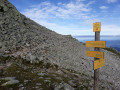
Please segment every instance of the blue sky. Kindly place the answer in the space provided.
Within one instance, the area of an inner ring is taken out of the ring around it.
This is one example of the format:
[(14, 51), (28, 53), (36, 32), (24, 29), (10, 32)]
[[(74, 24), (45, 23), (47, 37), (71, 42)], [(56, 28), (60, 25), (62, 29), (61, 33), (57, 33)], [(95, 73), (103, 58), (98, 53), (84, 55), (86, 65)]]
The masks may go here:
[(101, 35), (120, 35), (120, 0), (8, 0), (14, 5), (15, 5), (18, 10), (23, 14), (31, 19), (48, 28), (60, 34), (69, 35), (67, 34), (76, 35), (94, 35), (93, 28), (93, 23), (96, 22), (101, 22)]

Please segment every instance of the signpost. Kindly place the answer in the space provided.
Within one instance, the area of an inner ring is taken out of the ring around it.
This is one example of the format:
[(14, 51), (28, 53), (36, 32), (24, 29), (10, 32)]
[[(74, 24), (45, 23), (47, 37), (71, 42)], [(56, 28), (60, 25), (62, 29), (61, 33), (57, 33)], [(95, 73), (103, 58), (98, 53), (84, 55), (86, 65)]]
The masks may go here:
[(105, 48), (106, 46), (106, 42), (104, 41), (86, 41), (86, 47), (98, 47)]
[(104, 66), (105, 64), (105, 59), (101, 59), (99, 60), (95, 60), (94, 63), (94, 70), (98, 69), (99, 68)]
[(93, 51), (86, 51), (86, 55), (92, 57), (104, 59), (104, 53), (103, 52)]
[(100, 52), (100, 48), (105, 48), (106, 46), (106, 42), (104, 41), (100, 41), (100, 35), (101, 27), (101, 23), (99, 22), (95, 22), (97, 23), (93, 23), (93, 32), (95, 32), (95, 41), (86, 41), (86, 47), (95, 47), (94, 50), (95, 51), (86, 51), (86, 55), (92, 57), (94, 57), (94, 67), (93, 65), (94, 71), (94, 90), (98, 90), (98, 86), (99, 76), (99, 68), (104, 66), (105, 65), (104, 52)]
[(100, 32), (101, 30), (101, 23), (99, 22), (95, 22), (97, 23), (93, 23), (93, 32)]

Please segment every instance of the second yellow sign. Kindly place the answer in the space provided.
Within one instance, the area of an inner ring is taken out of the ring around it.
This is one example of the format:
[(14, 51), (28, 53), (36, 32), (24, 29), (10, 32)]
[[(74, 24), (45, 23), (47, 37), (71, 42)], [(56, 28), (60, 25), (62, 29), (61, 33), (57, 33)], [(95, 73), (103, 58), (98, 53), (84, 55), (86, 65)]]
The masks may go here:
[(106, 46), (106, 41), (86, 41), (86, 47), (96, 47), (105, 48)]
[(94, 51), (86, 51), (86, 55), (92, 57), (104, 59), (104, 52)]

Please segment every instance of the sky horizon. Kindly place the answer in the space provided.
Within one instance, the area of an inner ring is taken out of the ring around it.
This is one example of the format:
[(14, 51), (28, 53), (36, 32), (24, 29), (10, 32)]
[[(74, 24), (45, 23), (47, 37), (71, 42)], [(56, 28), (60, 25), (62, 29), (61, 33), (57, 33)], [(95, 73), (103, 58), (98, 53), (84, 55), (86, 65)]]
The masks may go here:
[(93, 28), (93, 23), (96, 22), (101, 22), (101, 35), (120, 35), (120, 8), (120, 1), (118, 0), (78, 0), (38, 0), (37, 1), (31, 0), (9, 0), (18, 10), (21, 13), (27, 17), (48, 28), (60, 34), (66, 35), (70, 35), (69, 34), (74, 36), (77, 35), (94, 35)]

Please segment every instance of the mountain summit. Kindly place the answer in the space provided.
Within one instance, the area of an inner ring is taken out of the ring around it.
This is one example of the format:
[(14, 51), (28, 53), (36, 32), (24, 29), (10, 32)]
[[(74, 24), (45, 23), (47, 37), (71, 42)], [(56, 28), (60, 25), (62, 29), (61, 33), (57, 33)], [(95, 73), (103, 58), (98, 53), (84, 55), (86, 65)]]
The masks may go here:
[[(61, 67), (68, 69), (74, 70), (82, 74), (88, 75), (88, 76), (92, 77), (93, 75), (93, 58), (89, 57), (86, 56), (86, 49), (91, 50), (89, 49), (93, 50), (93, 48), (86, 48), (85, 45), (74, 38), (70, 35), (61, 35), (40, 25), (32, 20), (31, 20), (23, 15), (7, 0), (0, 0), (0, 47), (1, 51), (8, 51), (11, 55), (16, 56), (14, 57), (20, 56), (28, 61), (30, 61), (32, 63), (38, 63), (41, 61), (48, 62), (52, 64), (56, 64)], [(111, 52), (103, 49), (101, 50), (105, 53), (106, 65), (100, 69), (100, 79), (102, 83), (106, 83), (108, 82), (113, 84), (113, 86), (120, 88), (120, 77), (119, 79), (120, 74), (119, 70), (120, 62), (120, 57), (114, 53)]]

